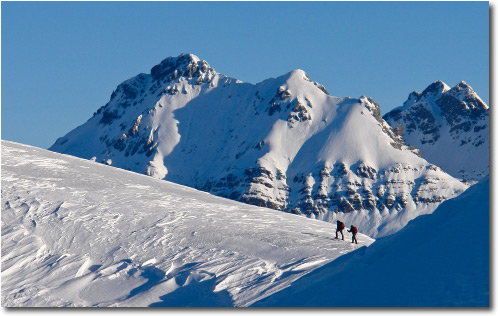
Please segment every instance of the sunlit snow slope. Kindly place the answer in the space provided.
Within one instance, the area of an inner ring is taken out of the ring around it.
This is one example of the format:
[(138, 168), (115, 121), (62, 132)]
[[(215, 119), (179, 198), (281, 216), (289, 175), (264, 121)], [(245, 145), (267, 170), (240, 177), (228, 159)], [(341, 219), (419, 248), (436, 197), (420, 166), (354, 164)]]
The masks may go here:
[(489, 175), (479, 183), (471, 187), (457, 198), (444, 202), (430, 215), (421, 216), (413, 220), (404, 228), (394, 235), (379, 239), (369, 247), (360, 249), (316, 270), (300, 279), (291, 287), (255, 304), (259, 306), (350, 306), (401, 307), (416, 306), (420, 307), (451, 306), (489, 306), (490, 276), (489, 249)]
[(336, 227), (332, 224), (228, 200), (186, 187), (93, 162), (11, 142), (2, 141), (2, 238), (1, 276), (2, 282), (2, 306), (14, 307), (41, 306), (247, 306), (286, 287), (303, 275), (359, 247), (370, 244), (373, 240), (360, 234), (359, 245), (350, 244), (350, 235), (346, 232), (346, 242), (332, 238)]
[(466, 186), (417, 155), (417, 149), (405, 145), (401, 137), (396, 135), (380, 115), (380, 106), (369, 98), (340, 98), (329, 95), (323, 86), (311, 80), (303, 70), (294, 70), (282, 76), (268, 79), (256, 84), (244, 83), (216, 72), (207, 62), (190, 53), (174, 57), (169, 57), (150, 69), (150, 74), (140, 74), (120, 84), (112, 94), (108, 103), (95, 112), (92, 118), (56, 141), (50, 150), (96, 161), (195, 188), (235, 200), (333, 222), (338, 219), (354, 222), (361, 232), (373, 237), (392, 234), (418, 215), (430, 213), (443, 201), (456, 196), (465, 190)]

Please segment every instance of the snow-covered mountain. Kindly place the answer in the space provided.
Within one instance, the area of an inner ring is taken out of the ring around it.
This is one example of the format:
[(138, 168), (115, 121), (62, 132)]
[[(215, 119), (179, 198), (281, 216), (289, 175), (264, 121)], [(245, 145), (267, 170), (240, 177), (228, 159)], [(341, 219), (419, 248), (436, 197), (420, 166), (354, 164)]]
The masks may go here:
[(432, 212), (439, 203), (464, 191), (466, 186), (418, 156), (417, 149), (405, 145), (402, 140), (381, 117), (379, 105), (367, 97), (357, 99), (332, 97), (325, 88), (312, 80), (300, 69), (276, 78), (271, 78), (257, 84), (244, 83), (216, 72), (208, 63), (191, 54), (184, 54), (177, 57), (170, 57), (153, 67), (150, 74), (141, 74), (120, 84), (112, 94), (109, 102), (101, 108), (85, 123), (57, 140), (50, 150), (97, 161), (203, 190), (217, 195), (252, 204), (295, 213), (332, 222), (338, 219), (355, 224), (363, 232), (371, 236), (381, 236), (396, 232), (415, 216)]
[(311, 272), (295, 282), (289, 287), (255, 304), (255, 306), (290, 307), (328, 306), (365, 307), (490, 307), (490, 249), (489, 218), (490, 214), (489, 175), (458, 197), (443, 203), (430, 215), (418, 217), (397, 233), (377, 240), (367, 248), (357, 250)]
[(489, 173), (489, 108), (479, 97), (472, 88), (463, 81), (451, 88), (441, 81), (436, 81), (427, 87), (422, 93), (415, 91), (410, 94), (407, 101), (400, 107), (394, 109), (385, 115), (384, 119), (394, 128), (395, 132), (403, 137), (405, 142), (420, 149), (423, 157), (432, 163), (442, 168), (453, 176), (472, 183), (481, 179)]
[(11, 142), (2, 141), (1, 192), (2, 199), (1, 220), (1, 307), (120, 306), (247, 306), (287, 286), (303, 275), (349, 252), (373, 242), (368, 236), (359, 235), (359, 245), (351, 244), (351, 235), (346, 232), (346, 241), (333, 239), (336, 225), (221, 198), (190, 188), (89, 161)]

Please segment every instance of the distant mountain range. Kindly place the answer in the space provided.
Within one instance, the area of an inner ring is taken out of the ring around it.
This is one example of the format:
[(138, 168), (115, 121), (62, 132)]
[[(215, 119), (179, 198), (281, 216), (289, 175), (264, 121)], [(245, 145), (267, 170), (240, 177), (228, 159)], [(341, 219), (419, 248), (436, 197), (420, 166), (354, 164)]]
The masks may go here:
[[(465, 190), (470, 182), (460, 181), (452, 176), (472, 180), (479, 178), (490, 167), (484, 163), (476, 161), (461, 173), (437, 158), (438, 144), (467, 143), (452, 147), (452, 158), (467, 161), (469, 145), (489, 154), (488, 108), (469, 87), (465, 88), (462, 83), (448, 91), (430, 87), (421, 94), (414, 92), (402, 108), (395, 109), (382, 118), (379, 105), (371, 99), (364, 96), (358, 99), (332, 97), (323, 86), (311, 80), (303, 70), (295, 70), (277, 78), (271, 78), (257, 84), (245, 83), (218, 73), (206, 62), (191, 54), (183, 54), (177, 57), (169, 57), (151, 69), (150, 74), (140, 74), (120, 84), (112, 94), (109, 102), (98, 110), (87, 122), (57, 140), (50, 150), (93, 160), (191, 187), (235, 200), (332, 222), (339, 219), (359, 227), (361, 232), (376, 237), (394, 233), (416, 216), (432, 212), (442, 201), (456, 196)], [(426, 108), (426, 104), (439, 106), (439, 115), (432, 114), (434, 121), (426, 116), (412, 114), (412, 107)], [(462, 101), (470, 110), (454, 110), (454, 106), (462, 106)], [(423, 123), (431, 121), (432, 129)], [(447, 167), (453, 176), (445, 173)]]
[(407, 101), (400, 107), (394, 109), (385, 115), (384, 119), (391, 125), (398, 134), (403, 136), (406, 143), (421, 149), (424, 158), (441, 167), (448, 173), (465, 181), (475, 182), (481, 179), (489, 173), (489, 108), (479, 97), (472, 88), (463, 81), (451, 88), (441, 81), (436, 81), (427, 87), (422, 93), (415, 91), (410, 94)]

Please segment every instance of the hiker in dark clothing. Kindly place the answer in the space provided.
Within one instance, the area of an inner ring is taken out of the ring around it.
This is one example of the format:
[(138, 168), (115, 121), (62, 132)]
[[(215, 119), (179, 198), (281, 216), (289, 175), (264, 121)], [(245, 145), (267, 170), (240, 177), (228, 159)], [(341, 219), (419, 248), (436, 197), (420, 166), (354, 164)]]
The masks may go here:
[(353, 226), (352, 224), (350, 230), (347, 231), (352, 233), (352, 243), (354, 243), (358, 244), (356, 236), (357, 232), (358, 232), (357, 227)]
[(342, 240), (344, 240), (343, 229), (344, 231), (345, 226), (346, 225), (342, 222), (338, 220), (337, 221), (336, 237), (334, 238), (338, 239), (338, 232), (340, 232), (342, 236)]

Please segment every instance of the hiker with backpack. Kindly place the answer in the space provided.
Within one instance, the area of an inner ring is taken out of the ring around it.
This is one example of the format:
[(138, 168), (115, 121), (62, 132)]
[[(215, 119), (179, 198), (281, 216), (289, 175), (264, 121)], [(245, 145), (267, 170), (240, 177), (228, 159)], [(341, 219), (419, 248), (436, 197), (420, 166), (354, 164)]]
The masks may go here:
[(338, 220), (337, 221), (336, 235), (335, 239), (338, 239), (338, 232), (340, 232), (342, 236), (342, 240), (344, 240), (343, 229), (344, 231), (345, 226), (346, 225), (342, 222)]
[(354, 243), (358, 244), (356, 236), (357, 232), (358, 232), (357, 227), (353, 226), (352, 224), (350, 230), (347, 231), (352, 233), (352, 243)]

